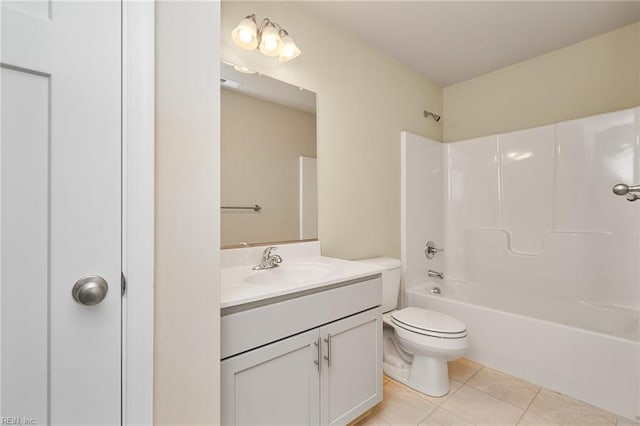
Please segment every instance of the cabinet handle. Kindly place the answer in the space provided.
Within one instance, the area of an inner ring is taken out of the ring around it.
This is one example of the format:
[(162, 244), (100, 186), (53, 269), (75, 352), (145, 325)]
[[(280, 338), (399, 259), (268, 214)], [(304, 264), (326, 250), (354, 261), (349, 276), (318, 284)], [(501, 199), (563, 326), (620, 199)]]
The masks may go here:
[(323, 357), (326, 361), (327, 359), (328, 367), (331, 367), (331, 339), (332, 337), (330, 333), (328, 333), (327, 336), (327, 338), (323, 340), (327, 343), (327, 356)]
[(314, 362), (317, 366), (318, 372), (320, 372), (321, 365), (320, 361), (321, 357), (321, 339), (319, 336), (314, 343), (315, 347), (316, 345), (317, 355), (317, 360), (314, 360)]

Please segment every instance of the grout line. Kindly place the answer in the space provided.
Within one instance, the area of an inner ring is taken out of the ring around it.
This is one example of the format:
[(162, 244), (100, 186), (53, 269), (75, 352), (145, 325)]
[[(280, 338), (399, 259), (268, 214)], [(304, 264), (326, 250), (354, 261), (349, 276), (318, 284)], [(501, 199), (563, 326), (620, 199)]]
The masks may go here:
[(543, 388), (539, 386), (538, 390), (527, 406), (518, 420), (518, 421), (516, 424), (516, 425), (520, 423), (522, 419), (528, 411), (530, 407), (533, 403), (535, 399), (536, 399), (540, 392)]
[(438, 407), (440, 408), (447, 413), (457, 418), (458, 419), (462, 420), (467, 423), (472, 424), (474, 424), (473, 423), (465, 419), (459, 415), (456, 414), (451, 411), (447, 410), (444, 408)]
[[(508, 404), (514, 407), (525, 411), (527, 410), (542, 388), (536, 385), (532, 384), (533, 385), (538, 387), (538, 389), (536, 393), (532, 399), (529, 403), (526, 408), (523, 409), (522, 407), (518, 406), (511, 402), (491, 394), (481, 389), (476, 388), (473, 386), (465, 383), (463, 386), (467, 386), (474, 390), (484, 394), (492, 398)], [(530, 384), (532, 383), (526, 382)]]
[(425, 417), (416, 423), (416, 426), (418, 426), (429, 418), (439, 407), (440, 406), (436, 406), (436, 408)]
[[(485, 366), (481, 365), (481, 367), (468, 378), (463, 383), (463, 385), (470, 381), (473, 377), (475, 377), (479, 372), (485, 368), (486, 368)], [(479, 365), (478, 363), (477, 365)]]
[(459, 382), (457, 382), (462, 384), (455, 390), (448, 392), (450, 393), (445, 396), (447, 396), (446, 400), (443, 400), (438, 406), (438, 407), (442, 407), (443, 404), (447, 401), (465, 385), (464, 383)]
[(484, 394), (492, 398), (497, 400), (508, 404), (520, 410), (526, 410), (521, 407), (516, 405), (511, 402), (505, 400), (490, 394), (480, 389), (478, 389), (470, 385), (464, 385), (467, 386), (474, 390)]

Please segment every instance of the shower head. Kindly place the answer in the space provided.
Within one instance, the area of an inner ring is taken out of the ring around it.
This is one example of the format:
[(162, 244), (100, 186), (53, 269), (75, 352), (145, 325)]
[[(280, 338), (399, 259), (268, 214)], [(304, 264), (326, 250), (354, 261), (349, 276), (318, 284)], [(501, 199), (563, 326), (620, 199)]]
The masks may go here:
[(423, 112), (425, 118), (432, 117), (437, 123), (441, 118), (441, 116), (431, 112), (425, 110), (424, 113)]

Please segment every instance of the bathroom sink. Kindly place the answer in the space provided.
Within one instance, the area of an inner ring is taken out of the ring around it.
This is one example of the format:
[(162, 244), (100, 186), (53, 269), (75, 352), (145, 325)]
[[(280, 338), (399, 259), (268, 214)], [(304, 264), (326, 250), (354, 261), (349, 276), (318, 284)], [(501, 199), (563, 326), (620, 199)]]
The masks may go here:
[(330, 275), (335, 271), (335, 267), (329, 265), (317, 263), (298, 263), (296, 264), (282, 265), (277, 268), (254, 271), (242, 280), (249, 284), (279, 284), (283, 285), (292, 284), (299, 284), (318, 280), (326, 277)]

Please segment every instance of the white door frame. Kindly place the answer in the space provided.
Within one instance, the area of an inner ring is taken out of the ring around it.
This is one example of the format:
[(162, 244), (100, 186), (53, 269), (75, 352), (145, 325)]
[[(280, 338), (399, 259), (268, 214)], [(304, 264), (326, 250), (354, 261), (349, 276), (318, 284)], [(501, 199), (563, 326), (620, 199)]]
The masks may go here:
[(123, 217), (122, 244), (122, 269), (127, 282), (125, 294), (122, 301), (122, 425), (153, 425), (153, 382), (154, 264), (154, 188), (155, 170), (154, 166), (155, 64), (155, 30), (154, 21), (155, 8), (153, 0), (122, 0), (122, 130), (123, 176), (122, 213)]

